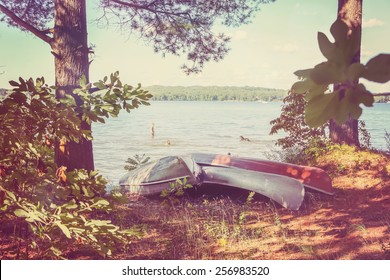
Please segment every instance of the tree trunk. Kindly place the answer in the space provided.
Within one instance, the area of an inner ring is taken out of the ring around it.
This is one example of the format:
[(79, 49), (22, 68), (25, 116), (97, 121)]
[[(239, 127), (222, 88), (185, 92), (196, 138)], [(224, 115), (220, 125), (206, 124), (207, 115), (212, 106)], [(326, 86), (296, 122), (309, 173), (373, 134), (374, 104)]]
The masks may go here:
[[(53, 39), (51, 46), (55, 61), (56, 94), (57, 98), (62, 98), (67, 94), (72, 94), (74, 89), (79, 86), (79, 81), (82, 76), (86, 76), (87, 82), (89, 79), (89, 71), (87, 33), (86, 8), (86, 0), (69, 0), (65, 1), (59, 0), (55, 0), (55, 23)], [(56, 144), (55, 153), (55, 160), (58, 166), (66, 166), (67, 170), (80, 169), (94, 170), (92, 143), (91, 141), (83, 140), (78, 143), (62, 141)], [(84, 122), (82, 122), (80, 129), (86, 130), (90, 130), (91, 126)], [(81, 100), (76, 97), (76, 103), (80, 106)]]
[[(350, 118), (347, 122), (343, 124), (338, 124), (335, 120), (331, 119), (329, 123), (329, 136), (332, 141), (340, 144), (344, 143), (349, 145), (360, 146), (359, 140), (358, 125), (358, 120)], [(350, 32), (358, 32), (361, 38), (362, 12), (362, 4), (363, 0), (338, 0), (338, 19), (342, 20), (349, 26)], [(360, 62), (360, 47), (350, 63)], [(341, 85), (334, 85), (334, 90), (336, 90)], [(361, 44), (359, 41), (359, 45)]]

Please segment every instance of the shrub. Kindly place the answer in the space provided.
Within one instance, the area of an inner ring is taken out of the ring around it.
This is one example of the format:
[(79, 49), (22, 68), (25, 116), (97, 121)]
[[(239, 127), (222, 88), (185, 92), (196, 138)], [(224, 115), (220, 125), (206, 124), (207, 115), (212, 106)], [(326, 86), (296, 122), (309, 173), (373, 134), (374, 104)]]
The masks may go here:
[[(28, 258), (28, 248), (36, 249), (39, 258), (62, 258), (68, 247), (68, 242), (93, 249), (103, 256), (110, 256), (118, 243), (126, 244), (131, 236), (138, 233), (133, 229), (122, 229), (115, 225), (108, 219), (101, 218), (112, 209), (112, 200), (105, 195), (106, 181), (96, 171), (75, 170), (69, 171), (63, 166), (56, 166), (53, 161), (54, 143), (64, 141), (79, 141), (84, 138), (91, 139), (91, 131), (79, 130), (81, 119), (87, 122), (97, 121), (104, 122), (104, 117), (116, 116), (122, 108), (128, 111), (146, 103), (151, 96), (139, 88), (134, 89), (121, 83), (117, 72), (111, 75), (109, 83), (107, 78), (95, 84), (99, 90), (90, 95), (91, 85), (86, 83), (84, 78), (80, 83), (80, 88), (75, 90), (74, 94), (78, 95), (84, 102), (81, 107), (77, 107), (72, 96), (59, 100), (55, 98), (52, 87), (46, 85), (43, 78), (25, 80), (20, 77), (19, 82), (11, 81), (10, 84), (14, 87), (0, 102), (0, 165), (0, 208), (2, 225), (13, 224), (19, 235), (14, 237), (25, 243), (25, 258)], [(18, 246), (16, 256), (21, 257), (21, 247)], [(114, 193), (117, 199), (119, 193)]]
[(385, 137), (387, 152), (390, 153), (390, 133), (385, 130)]
[(283, 100), (284, 105), (283, 105), (280, 116), (270, 122), (272, 126), (270, 134), (275, 134), (282, 130), (289, 134), (285, 137), (281, 138), (276, 141), (276, 145), (281, 146), (282, 148), (305, 147), (312, 139), (323, 138), (325, 137), (325, 133), (326, 125), (321, 126), (318, 128), (311, 128), (306, 124), (305, 119), (304, 111), (307, 103), (302, 94), (298, 94), (291, 91), (287, 95)]

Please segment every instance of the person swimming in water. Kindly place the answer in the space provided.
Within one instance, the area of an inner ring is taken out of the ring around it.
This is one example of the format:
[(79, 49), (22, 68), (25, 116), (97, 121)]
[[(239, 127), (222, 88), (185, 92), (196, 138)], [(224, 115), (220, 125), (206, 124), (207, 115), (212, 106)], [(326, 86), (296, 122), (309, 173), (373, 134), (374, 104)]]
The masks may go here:
[(150, 129), (150, 131), (152, 138), (154, 137), (155, 133), (155, 126), (153, 122)]
[(248, 141), (249, 143), (250, 139), (242, 136), (241, 136), (240, 137), (240, 141)]

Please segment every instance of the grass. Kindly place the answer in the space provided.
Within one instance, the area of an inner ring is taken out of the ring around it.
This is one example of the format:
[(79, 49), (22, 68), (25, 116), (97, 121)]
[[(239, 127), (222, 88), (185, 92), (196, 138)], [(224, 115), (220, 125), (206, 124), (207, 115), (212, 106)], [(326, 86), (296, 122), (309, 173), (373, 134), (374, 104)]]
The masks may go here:
[[(166, 203), (159, 197), (142, 197), (134, 198), (125, 205), (117, 206), (111, 216), (113, 222), (124, 228), (138, 225), (143, 233), (142, 238), (135, 238), (124, 248), (118, 248), (119, 254), (113, 255), (115, 259), (337, 259), (390, 259), (390, 161), (387, 155), (366, 151), (359, 151), (342, 146), (326, 153), (318, 158), (312, 164), (324, 168), (331, 174), (336, 192), (334, 196), (307, 191), (303, 204), (299, 211), (292, 211), (282, 208), (263, 196), (233, 189), (213, 189), (206, 194), (200, 189), (191, 191), (177, 203), (172, 205)], [(67, 257), (71, 259), (96, 259), (100, 257), (81, 250), (71, 245)], [(7, 245), (3, 234), (1, 246)], [(10, 258), (4, 254), (1, 258)]]
[[(336, 197), (332, 198), (316, 193), (310, 193), (300, 211), (294, 212), (279, 207), (261, 197), (256, 197), (250, 205), (244, 203), (242, 199), (232, 199), (228, 196), (212, 198), (187, 198), (183, 203), (172, 208), (163, 207), (159, 199), (144, 199), (134, 202), (116, 211), (129, 213), (128, 225), (137, 222), (145, 226), (145, 237), (132, 241), (126, 253), (115, 257), (121, 259), (368, 259), (387, 259), (390, 255), (389, 245), (390, 239), (389, 216), (383, 215), (386, 205), (377, 205), (377, 197), (371, 196), (374, 201), (360, 206), (355, 203), (345, 203), (346, 193), (339, 189)], [(383, 193), (378, 195), (383, 199)]]
[(128, 213), (129, 225), (134, 222), (142, 223), (147, 228), (145, 238), (133, 241), (127, 253), (116, 256), (124, 259), (390, 259), (390, 249), (390, 162), (387, 155), (369, 151), (360, 151), (347, 146), (338, 146), (316, 159), (313, 164), (325, 169), (331, 174), (336, 192), (333, 197), (314, 192), (307, 192), (300, 211), (289, 211), (258, 195), (253, 196), (247, 192), (227, 192), (223, 195), (193, 195), (182, 200), (180, 204), (173, 207), (163, 207), (159, 198), (145, 198), (131, 203), (124, 209), (117, 210)]

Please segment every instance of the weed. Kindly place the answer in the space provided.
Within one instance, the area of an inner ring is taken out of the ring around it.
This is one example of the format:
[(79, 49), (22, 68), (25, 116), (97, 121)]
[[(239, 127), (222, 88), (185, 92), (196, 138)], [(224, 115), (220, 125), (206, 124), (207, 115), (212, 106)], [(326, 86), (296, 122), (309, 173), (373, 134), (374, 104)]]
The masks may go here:
[(149, 156), (145, 156), (145, 154), (141, 155), (141, 156), (137, 154), (135, 156), (126, 160), (127, 165), (124, 166), (124, 169), (128, 171), (130, 171), (136, 169), (136, 168), (149, 162), (150, 161), (150, 157)]
[(385, 137), (387, 152), (390, 153), (390, 133), (385, 130)]
[(169, 183), (169, 188), (161, 192), (161, 197), (165, 198), (164, 199), (163, 203), (168, 206), (172, 207), (180, 202), (180, 198), (185, 194), (185, 190), (189, 189), (194, 187), (191, 184), (187, 183), (187, 178), (182, 179), (184, 180), (177, 179), (175, 182)]

